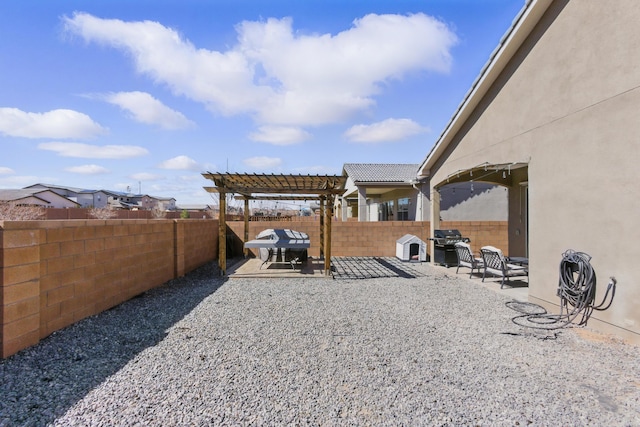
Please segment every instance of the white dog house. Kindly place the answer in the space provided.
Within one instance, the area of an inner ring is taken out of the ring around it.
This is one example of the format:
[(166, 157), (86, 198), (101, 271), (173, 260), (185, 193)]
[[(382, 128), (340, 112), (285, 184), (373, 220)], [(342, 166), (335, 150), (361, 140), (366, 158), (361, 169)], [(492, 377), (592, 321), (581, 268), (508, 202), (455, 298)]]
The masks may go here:
[(416, 236), (411, 234), (407, 234), (396, 241), (396, 257), (403, 261), (426, 262), (426, 258), (427, 252), (426, 243)]

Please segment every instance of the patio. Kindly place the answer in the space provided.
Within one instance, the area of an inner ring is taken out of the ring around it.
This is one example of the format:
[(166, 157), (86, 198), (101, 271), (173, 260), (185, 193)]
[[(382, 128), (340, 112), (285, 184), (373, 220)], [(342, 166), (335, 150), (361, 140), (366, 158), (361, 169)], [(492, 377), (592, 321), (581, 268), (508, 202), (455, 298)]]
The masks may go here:
[(241, 278), (301, 278), (299, 276), (339, 280), (350, 279), (365, 279), (391, 277), (414, 278), (425, 275), (411, 266), (413, 264), (403, 262), (394, 257), (332, 257), (331, 261), (332, 267), (332, 273), (328, 276), (324, 274), (324, 260), (310, 257), (307, 261), (292, 268), (290, 264), (285, 262), (268, 262), (264, 264), (260, 259), (252, 258), (239, 260), (228, 269), (228, 275), (230, 279)]

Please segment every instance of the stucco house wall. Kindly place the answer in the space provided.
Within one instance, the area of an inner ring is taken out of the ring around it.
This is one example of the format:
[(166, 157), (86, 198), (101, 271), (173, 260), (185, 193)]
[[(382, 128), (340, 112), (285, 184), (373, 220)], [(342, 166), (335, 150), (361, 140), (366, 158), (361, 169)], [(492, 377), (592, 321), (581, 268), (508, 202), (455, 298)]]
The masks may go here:
[[(417, 172), (418, 164), (344, 164), (343, 173), (346, 177), (344, 195), (336, 200), (335, 210), (341, 219), (346, 220), (357, 218), (361, 221), (397, 220), (422, 221), (430, 219), (431, 212), (428, 181), (418, 179)], [(494, 188), (493, 184), (476, 182), (474, 191), (474, 184), (459, 183), (444, 187), (439, 190), (443, 196), (441, 208), (445, 220), (505, 221), (507, 217), (507, 191), (487, 191)], [(360, 199), (360, 195), (366, 195), (366, 204)], [(357, 203), (352, 202), (358, 196)], [(401, 201), (405, 206), (400, 207)]]
[[(484, 163), (495, 164), (518, 163), (505, 182), (509, 188), (509, 250), (527, 250), (531, 262), (529, 300), (541, 303), (557, 313), (558, 266), (563, 252), (572, 249), (588, 253), (598, 277), (597, 301), (602, 298), (609, 276), (616, 276), (618, 283), (616, 296), (610, 310), (594, 313), (590, 325), (640, 343), (640, 289), (636, 247), (640, 239), (640, 200), (634, 193), (640, 161), (640, 121), (637, 116), (640, 109), (640, 9), (636, 0), (620, 0), (613, 3), (596, 0), (532, 1), (531, 9), (545, 10), (532, 29), (518, 29), (517, 34), (527, 36), (505, 65), (495, 61), (493, 65), (503, 70), (465, 120), (459, 123), (448, 147), (438, 155), (428, 171), (432, 187), (442, 184), (452, 174)], [(528, 234), (523, 223), (523, 209), (528, 218)]]

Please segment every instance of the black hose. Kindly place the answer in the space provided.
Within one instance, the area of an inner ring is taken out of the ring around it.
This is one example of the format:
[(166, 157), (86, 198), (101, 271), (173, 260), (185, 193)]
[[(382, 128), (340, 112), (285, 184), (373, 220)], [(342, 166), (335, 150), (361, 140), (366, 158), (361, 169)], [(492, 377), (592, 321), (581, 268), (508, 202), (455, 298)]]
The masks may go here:
[[(585, 326), (594, 310), (604, 311), (610, 307), (615, 294), (616, 279), (611, 277), (604, 297), (600, 304), (594, 305), (596, 290), (596, 275), (590, 263), (591, 257), (587, 254), (569, 249), (563, 254), (559, 269), (559, 280), (557, 294), (560, 298), (560, 314), (556, 315), (547, 313), (543, 307), (535, 304), (512, 301), (507, 303), (507, 306), (523, 314), (517, 316), (512, 319), (514, 323), (520, 326), (539, 329), (558, 329), (573, 323)], [(530, 306), (538, 307), (534, 312)], [(611, 299), (607, 298), (611, 292)]]

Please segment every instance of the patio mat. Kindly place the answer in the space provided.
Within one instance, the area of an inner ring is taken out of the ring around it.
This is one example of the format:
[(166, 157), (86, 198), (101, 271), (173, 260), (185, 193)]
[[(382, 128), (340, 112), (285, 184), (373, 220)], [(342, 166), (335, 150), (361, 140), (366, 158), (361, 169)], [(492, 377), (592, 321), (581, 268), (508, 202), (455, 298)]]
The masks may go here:
[(390, 277), (413, 278), (425, 276), (426, 275), (410, 267), (409, 263), (403, 262), (396, 258), (390, 257), (332, 257), (333, 275), (335, 279), (356, 279), (379, 278)]

